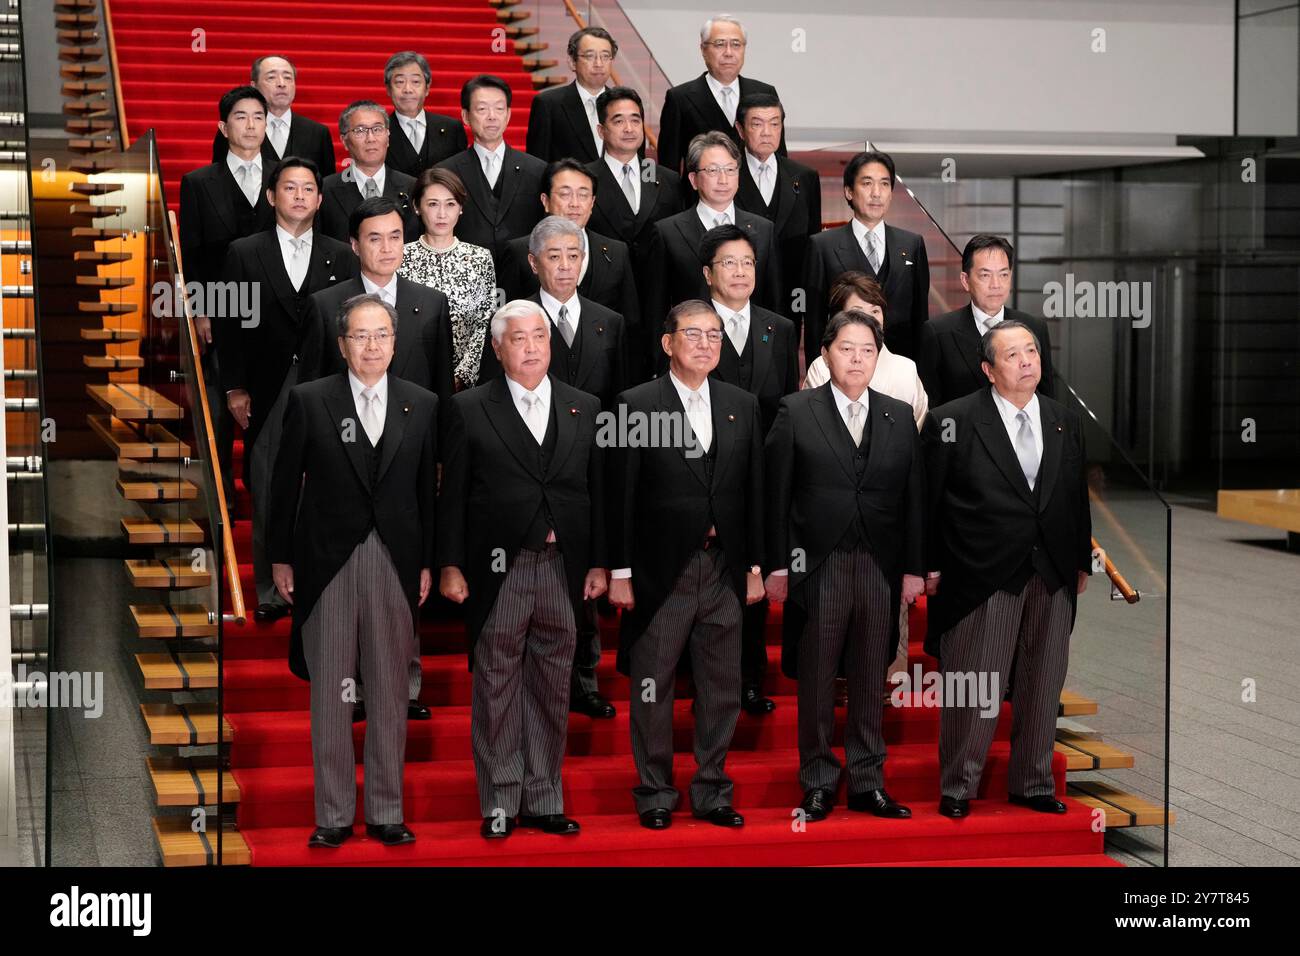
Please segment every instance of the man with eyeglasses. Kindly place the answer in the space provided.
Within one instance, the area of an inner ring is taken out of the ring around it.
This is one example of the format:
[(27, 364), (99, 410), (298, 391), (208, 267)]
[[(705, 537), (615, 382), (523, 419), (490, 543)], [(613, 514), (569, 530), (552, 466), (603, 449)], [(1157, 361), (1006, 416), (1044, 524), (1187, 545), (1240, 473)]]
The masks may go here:
[[(334, 172), (336, 162), (331, 134), (326, 126), (291, 109), (296, 93), (297, 68), (287, 57), (266, 54), (255, 59), (251, 67), (251, 84), (261, 92), (267, 101), (267, 134), (261, 148), (264, 163), (271, 168), (283, 158), (294, 156), (312, 160), (324, 176)], [(226, 136), (219, 130), (214, 136), (212, 156), (213, 162), (222, 162), (230, 147)]]
[[(349, 224), (351, 248), (360, 260), (360, 275), (314, 293), (307, 316), (299, 365), (299, 382), (307, 382), (343, 371), (343, 354), (325, 345), (331, 339), (331, 319), (347, 299), (360, 294), (374, 294), (398, 313), (401, 332), (393, 346), (391, 361), (391, 373), (438, 395), (440, 414), (444, 416), (454, 390), (450, 314), (447, 298), (442, 292), (396, 275), (402, 261), (404, 240), (402, 218), (396, 204), (388, 198), (368, 198), (353, 210)], [(409, 718), (430, 719), (429, 709), (418, 701), (422, 680), (418, 637), (409, 651)], [(364, 707), (358, 706), (355, 719), (364, 719)], [(302, 650), (295, 645), (291, 647), (291, 659)]]
[[(689, 181), (699, 194), (698, 204), (656, 224), (645, 267), (647, 280), (645, 320), (656, 331), (672, 306), (689, 299), (707, 299), (709, 291), (699, 260), (700, 243), (706, 231), (720, 225), (735, 224), (750, 238), (756, 262), (756, 285), (752, 300), (766, 308), (775, 308), (779, 302), (781, 283), (779, 262), (775, 254), (773, 225), (764, 218), (737, 208), (734, 201), (739, 182), (740, 150), (725, 134), (713, 130), (695, 137), (688, 153)], [(662, 351), (655, 357), (656, 369), (662, 370), (666, 359)]]
[(740, 712), (742, 607), (761, 601), (764, 521), (762, 427), (757, 400), (750, 393), (709, 376), (717, 366), (725, 335), (721, 318), (706, 301), (688, 300), (669, 312), (660, 343), (670, 362), (667, 374), (622, 393), (615, 402), (621, 416), (650, 422), (650, 435), (641, 442), (630, 429), (612, 452), (610, 545), (611, 565), (610, 603), (621, 609), (618, 669), (630, 677), (630, 722), (633, 756), (640, 781), (632, 792), (642, 826), (656, 831), (668, 828), (681, 795), (673, 785), (674, 687), (679, 661), (688, 653), (695, 688), (694, 749), (697, 768), (688, 793), (694, 817), (722, 827), (740, 827), (745, 820), (733, 807), (733, 786), (723, 766)]
[(352, 102), (340, 115), (339, 126), (341, 139), (352, 161), (344, 170), (326, 177), (323, 188), (324, 197), (318, 219), (318, 226), (322, 233), (344, 242), (349, 238), (348, 226), (351, 214), (365, 199), (383, 197), (394, 201), (401, 211), (406, 241), (414, 241), (424, 230), (411, 200), (415, 183), (413, 178), (387, 165), (386, 161), (389, 144), (388, 118), (382, 107), (368, 99)]
[[(667, 90), (661, 114), (658, 147), (658, 161), (672, 170), (680, 172), (691, 142), (697, 135), (712, 130), (724, 132), (739, 147), (743, 144), (736, 128), (738, 105), (745, 96), (761, 92), (777, 96), (777, 90), (769, 84), (739, 75), (745, 60), (748, 33), (737, 19), (729, 15), (717, 15), (705, 21), (700, 32), (700, 49), (707, 70), (698, 78)], [(780, 155), (787, 155), (783, 132), (777, 150)]]
[(455, 172), (465, 185), (469, 198), (456, 225), (455, 234), (462, 241), (489, 249), (496, 263), (505, 243), (510, 239), (528, 234), (543, 216), (540, 184), (546, 165), (540, 158), (507, 146), (504, 136), (511, 119), (512, 90), (508, 83), (496, 76), (480, 74), (466, 81), (461, 90), (462, 119), (473, 134), (473, 146), (437, 164)]
[[(789, 319), (753, 304), (750, 299), (755, 285), (756, 262), (753, 247), (746, 233), (735, 225), (723, 225), (708, 231), (700, 243), (699, 259), (708, 285), (712, 306), (723, 321), (726, 335), (721, 344), (719, 361), (710, 377), (743, 389), (758, 398), (763, 435), (769, 431), (781, 399), (799, 389), (798, 341), (794, 325)], [(767, 670), (766, 624), (768, 603), (764, 600), (745, 607), (742, 634), (742, 671), (741, 704), (748, 714), (763, 715), (775, 709), (775, 703), (762, 692)]]
[(601, 140), (597, 131), (598, 121), (596, 101), (610, 79), (618, 44), (604, 28), (588, 26), (577, 31), (568, 38), (567, 53), (575, 78), (573, 83), (545, 89), (535, 96), (530, 106), (526, 145), (527, 152), (547, 162), (567, 157), (586, 163), (596, 161), (601, 156)]
[(287, 401), (283, 442), (272, 475), (272, 576), (283, 599), (294, 605), (293, 634), (301, 655), (294, 672), (311, 680), (311, 729), (316, 827), (307, 846), (336, 849), (351, 836), (356, 810), (356, 759), (347, 691), (359, 670), (366, 675), (370, 715), (364, 743), (364, 806), (367, 835), (387, 845), (410, 843), (416, 838), (403, 820), (403, 780), (406, 732), (407, 669), (419, 606), (428, 598), (433, 582), (437, 470), (438, 397), (391, 372), (400, 321), (396, 310), (375, 293), (345, 299), (334, 316), (337, 328), (336, 346), (346, 370), (293, 388)]

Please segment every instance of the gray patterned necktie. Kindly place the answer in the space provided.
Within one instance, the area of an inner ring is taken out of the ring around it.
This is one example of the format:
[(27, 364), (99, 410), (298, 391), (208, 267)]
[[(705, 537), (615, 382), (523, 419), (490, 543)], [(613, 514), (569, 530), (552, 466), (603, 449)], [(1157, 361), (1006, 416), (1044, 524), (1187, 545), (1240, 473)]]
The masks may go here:
[(630, 207), (634, 214), (639, 213), (639, 205), (636, 191), (633, 184), (633, 178), (634, 172), (632, 164), (624, 164), (622, 168), (623, 175), (622, 188)]
[(848, 425), (855, 447), (861, 444), (864, 428), (863, 405), (860, 401), (849, 402), (848, 409), (849, 414)]
[(867, 235), (868, 248), (867, 253), (869, 262), (874, 273), (878, 273), (880, 269), (881, 259), (879, 244), (879, 236), (874, 232), (869, 232)]
[(363, 189), (363, 198), (368, 199), (379, 197), (379, 192), (377, 184), (373, 178), (369, 178), (365, 182)]
[(566, 346), (571, 347), (575, 336), (575, 330), (574, 325), (570, 320), (567, 306), (562, 305), (559, 310), (558, 317), (558, 326)]

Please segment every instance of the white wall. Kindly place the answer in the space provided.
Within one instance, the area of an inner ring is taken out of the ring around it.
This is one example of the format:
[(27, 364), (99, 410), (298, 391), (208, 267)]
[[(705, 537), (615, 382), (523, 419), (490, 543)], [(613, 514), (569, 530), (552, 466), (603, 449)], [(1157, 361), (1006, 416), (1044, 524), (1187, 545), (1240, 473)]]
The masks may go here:
[[(1022, 134), (1054, 134), (1060, 142), (1097, 136), (1164, 138), (1179, 134), (1231, 135), (1233, 119), (1234, 5), (1232, 0), (1136, 0), (1127, 4), (1092, 0), (725, 0), (723, 10), (742, 18), (750, 37), (745, 74), (776, 84), (789, 112), (790, 136), (809, 143), (859, 140), (868, 131), (878, 138), (921, 140), (964, 135), (1015, 140)], [(621, 0), (625, 10), (673, 83), (686, 81), (703, 71), (697, 36), (707, 8), (681, 0)], [(1092, 52), (1094, 28), (1105, 29), (1106, 52)], [(806, 53), (791, 50), (798, 29), (806, 32)]]

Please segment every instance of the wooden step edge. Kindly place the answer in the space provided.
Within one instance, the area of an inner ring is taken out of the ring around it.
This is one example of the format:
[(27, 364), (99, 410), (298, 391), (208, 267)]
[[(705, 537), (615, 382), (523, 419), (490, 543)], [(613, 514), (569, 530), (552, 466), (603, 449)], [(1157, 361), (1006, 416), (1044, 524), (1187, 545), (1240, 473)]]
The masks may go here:
[[(1141, 796), (1128, 793), (1102, 781), (1070, 781), (1067, 787), (1068, 796), (1105, 813), (1105, 825), (1107, 830), (1143, 826), (1160, 826), (1166, 824), (1166, 813), (1163, 807)], [(1176, 811), (1168, 810), (1167, 822), (1171, 827), (1176, 821)]]
[(142, 676), (146, 690), (178, 691), (215, 689), (218, 685), (217, 657), (211, 652), (136, 653), (135, 659)]
[(131, 586), (143, 590), (160, 590), (175, 591), (211, 587), (211, 573), (207, 571), (194, 571), (187, 562), (175, 561), (168, 559), (157, 560), (139, 559), (124, 559), (124, 568)]
[(1094, 715), (1098, 713), (1098, 706), (1097, 702), (1067, 689), (1061, 692), (1058, 708), (1058, 717), (1070, 717)]
[(159, 639), (163, 640), (214, 637), (218, 632), (218, 623), (207, 607), (201, 604), (164, 604), (132, 605), (128, 606), (137, 630), (137, 635), (143, 639)]
[(137, 461), (149, 462), (172, 461), (191, 456), (190, 448), (160, 425), (150, 423), (138, 430), (126, 422), (113, 416), (87, 414), (87, 421), (90, 428), (100, 436), (119, 459), (129, 463)]
[(124, 499), (135, 501), (170, 502), (185, 500), (195, 500), (198, 496), (198, 487), (188, 480), (170, 481), (143, 481), (126, 479), (119, 477), (116, 482), (117, 489)]
[[(138, 706), (149, 731), (151, 744), (163, 746), (196, 746), (217, 743), (216, 724), (216, 705), (212, 704), (143, 703)], [(223, 722), (223, 737), (227, 743), (233, 738), (233, 731), (228, 720)]]
[(185, 519), (174, 521), (159, 521), (149, 518), (120, 518), (123, 532), (130, 544), (168, 545), (201, 544), (205, 542), (206, 536), (202, 528), (191, 519)]
[(242, 835), (232, 827), (226, 827), (222, 833), (220, 862), (216, 859), (218, 842), (215, 832), (193, 832), (191, 818), (186, 816), (169, 816), (153, 818), (153, 827), (164, 867), (193, 867), (219, 865), (230, 866), (243, 866), (251, 864), (251, 853)]
[(1095, 735), (1086, 735), (1076, 732), (1058, 728), (1056, 735), (1055, 751), (1065, 754), (1067, 761), (1067, 771), (1123, 769), (1132, 768), (1135, 764), (1134, 755), (1105, 742)]
[(218, 801), (218, 787), (221, 791), (221, 804), (234, 804), (240, 802), (241, 793), (233, 774), (228, 770), (219, 776), (215, 757), (187, 758), (151, 755), (146, 758), (148, 772), (154, 788), (155, 801), (158, 806), (177, 806), (194, 807), (215, 805)]
[(101, 263), (116, 263), (130, 261), (133, 257), (131, 253), (125, 252), (111, 252), (95, 250), (76, 250), (74, 254), (74, 261)]
[(117, 329), (101, 328), (99, 329), (82, 329), (79, 336), (84, 340), (98, 342), (118, 342), (139, 341), (143, 335), (139, 329)]
[(86, 383), (85, 392), (96, 402), (115, 417), (124, 421), (176, 421), (184, 418), (185, 410), (147, 386), (130, 383), (112, 383), (105, 385)]
[(86, 367), (98, 370), (119, 371), (144, 368), (145, 362), (144, 358), (136, 355), (82, 355), (83, 363)]
[(78, 312), (87, 314), (110, 315), (128, 315), (139, 311), (139, 306), (134, 303), (112, 302), (94, 302), (78, 302)]
[(76, 276), (76, 282), (77, 286), (111, 289), (127, 288), (134, 285), (135, 279), (129, 276)]

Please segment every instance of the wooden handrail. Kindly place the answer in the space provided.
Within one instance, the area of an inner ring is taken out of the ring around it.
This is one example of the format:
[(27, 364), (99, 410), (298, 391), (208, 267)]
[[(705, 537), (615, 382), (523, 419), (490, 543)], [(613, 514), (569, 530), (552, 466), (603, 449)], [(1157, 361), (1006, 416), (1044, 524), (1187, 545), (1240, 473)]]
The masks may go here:
[(117, 56), (115, 46), (115, 41), (109, 0), (101, 0), (104, 13), (105, 27), (119, 128), (120, 147), (123, 151), (128, 148), (130, 144)]
[[(580, 29), (584, 29), (587, 25), (576, 9), (571, 0), (564, 0), (564, 4), (567, 10)], [(644, 130), (648, 144), (657, 151), (657, 136), (651, 128), (647, 125)], [(623, 85), (616, 70), (611, 63), (610, 75), (615, 85)]]
[(1136, 604), (1140, 599), (1140, 593), (1132, 587), (1123, 575), (1112, 562), (1108, 554), (1099, 544), (1094, 536), (1091, 540), (1093, 549), (1100, 552), (1104, 557), (1104, 570), (1111, 582), (1128, 604)]
[[(230, 592), (233, 617), (241, 625), (247, 620), (232, 532), (232, 525), (224, 492), (224, 484), (218, 457), (212, 415), (208, 401), (196, 331), (188, 302), (185, 296), (185, 319), (188, 325), (190, 349), (196, 377), (196, 385), (206, 433), (208, 457), (213, 466), (213, 474), (222, 529), (224, 561)], [(181, 249), (175, 238), (179, 233), (175, 212), (168, 209), (169, 233), (168, 239), (173, 248), (177, 266), (176, 280), (181, 289), (185, 288)]]

